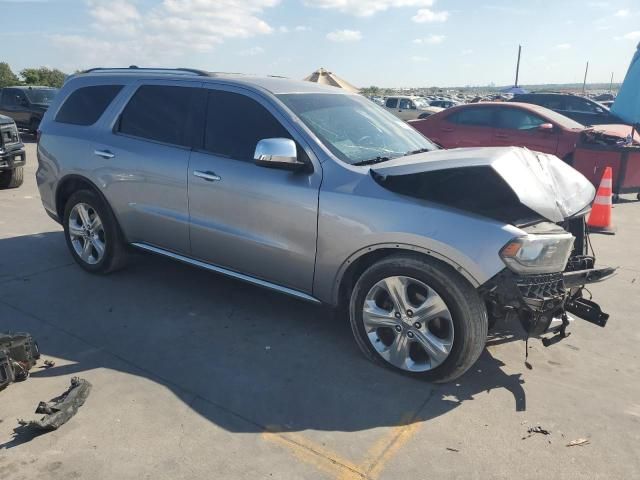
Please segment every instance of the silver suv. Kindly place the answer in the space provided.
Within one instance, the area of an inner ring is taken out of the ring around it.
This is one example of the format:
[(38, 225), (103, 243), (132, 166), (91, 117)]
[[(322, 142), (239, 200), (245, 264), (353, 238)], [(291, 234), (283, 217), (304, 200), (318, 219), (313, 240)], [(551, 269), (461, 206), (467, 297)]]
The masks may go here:
[(602, 326), (607, 317), (597, 305), (581, 298), (582, 285), (610, 276), (612, 269), (594, 269), (594, 258), (588, 255), (583, 218), (594, 196), (594, 188), (584, 177), (555, 157), (517, 148), (440, 150), (410, 126), (363, 97), (332, 88), (280, 78), (264, 78), (180, 69), (91, 69), (68, 80), (40, 123), (37, 180), (46, 212), (63, 226), (71, 256), (87, 271), (104, 274), (124, 266), (128, 245), (311, 301), (346, 309), (357, 344), (368, 358), (401, 371), (436, 381), (447, 381), (462, 375), (477, 359), (484, 347), (489, 325), (501, 318), (519, 319), (529, 335), (552, 331), (564, 337), (569, 311)]

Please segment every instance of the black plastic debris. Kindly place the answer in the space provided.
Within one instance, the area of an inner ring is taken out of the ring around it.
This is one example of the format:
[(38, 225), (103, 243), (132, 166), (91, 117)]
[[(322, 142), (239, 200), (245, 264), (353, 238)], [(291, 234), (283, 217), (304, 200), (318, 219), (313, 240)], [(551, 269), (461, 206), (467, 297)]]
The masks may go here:
[(552, 432), (540, 426), (535, 426), (533, 427), (529, 427), (527, 431), (528, 435), (524, 437), (522, 437), (522, 440), (529, 438), (535, 434), (550, 435), (551, 433)]
[(90, 392), (92, 387), (91, 383), (78, 377), (73, 377), (69, 389), (59, 396), (53, 399), (49, 402), (40, 402), (35, 413), (46, 415), (39, 420), (28, 421), (20, 420), (20, 425), (37, 430), (46, 431), (56, 430), (74, 416), (78, 410), (84, 403)]

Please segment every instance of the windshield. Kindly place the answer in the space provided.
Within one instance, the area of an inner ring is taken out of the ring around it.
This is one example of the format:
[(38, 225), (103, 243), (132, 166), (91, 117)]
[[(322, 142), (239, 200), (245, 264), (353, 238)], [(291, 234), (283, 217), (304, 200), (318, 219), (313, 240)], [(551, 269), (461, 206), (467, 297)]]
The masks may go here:
[(358, 95), (330, 94), (281, 94), (277, 97), (298, 116), (304, 123), (338, 159), (351, 164), (355, 164), (375, 160), (382, 161), (415, 152), (433, 150), (438, 148), (410, 126), (377, 105)]
[(51, 88), (52, 89), (25, 89), (24, 91), (28, 98), (31, 103), (44, 104), (49, 104), (52, 102), (59, 90)]
[(554, 111), (544, 107), (535, 108), (537, 107), (529, 104), (528, 107), (532, 107), (534, 111), (538, 112), (546, 117), (551, 121), (567, 129), (584, 129), (585, 126), (572, 119)]

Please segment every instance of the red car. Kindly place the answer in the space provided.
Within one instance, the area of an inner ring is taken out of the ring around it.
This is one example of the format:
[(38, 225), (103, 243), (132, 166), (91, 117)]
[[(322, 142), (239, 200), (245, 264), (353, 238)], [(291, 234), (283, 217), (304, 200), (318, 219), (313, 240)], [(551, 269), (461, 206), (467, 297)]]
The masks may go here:
[(537, 105), (522, 103), (487, 102), (457, 106), (422, 119), (409, 122), (413, 127), (436, 143), (445, 148), (489, 146), (521, 146), (536, 151), (553, 154), (570, 164), (588, 178), (594, 185), (598, 186), (606, 165), (613, 168), (613, 183), (614, 201), (618, 201), (618, 193), (640, 193), (640, 135), (636, 132), (631, 141), (631, 127), (626, 125), (599, 125), (588, 128), (558, 113)]
[(553, 154), (569, 162), (584, 129), (584, 126), (566, 117), (546, 108), (531, 104), (519, 103), (487, 102), (457, 106), (423, 119), (409, 122), (412, 126), (436, 143), (445, 148), (488, 146), (522, 146), (533, 150)]

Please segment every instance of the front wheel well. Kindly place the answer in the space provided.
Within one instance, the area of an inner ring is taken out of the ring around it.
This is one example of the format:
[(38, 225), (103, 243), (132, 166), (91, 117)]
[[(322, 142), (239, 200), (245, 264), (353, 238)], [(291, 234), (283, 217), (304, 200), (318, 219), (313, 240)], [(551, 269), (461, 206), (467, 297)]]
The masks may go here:
[(339, 281), (337, 302), (340, 309), (348, 305), (351, 292), (356, 283), (362, 274), (371, 266), (384, 258), (394, 255), (410, 255), (415, 257), (428, 259), (439, 264), (445, 269), (451, 270), (469, 281), (467, 275), (461, 274), (460, 270), (445, 261), (427, 253), (406, 248), (379, 248), (366, 253), (359, 257), (349, 264)]

